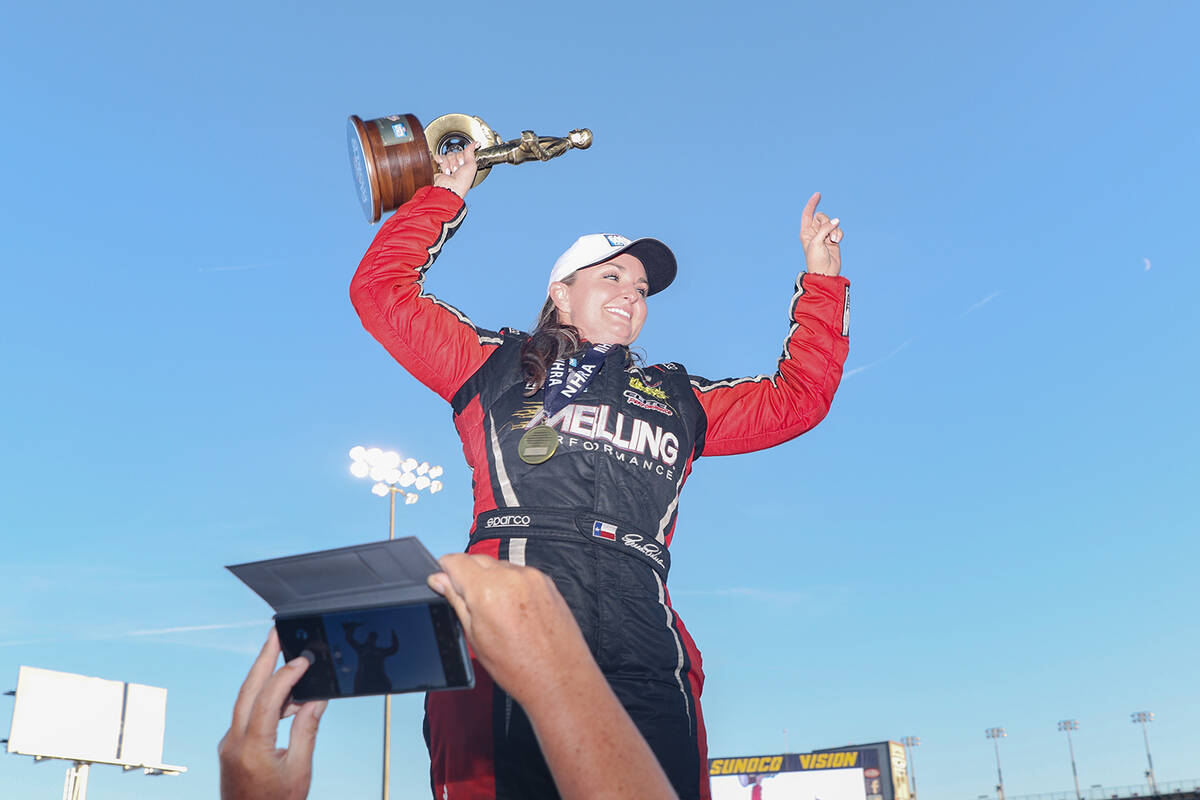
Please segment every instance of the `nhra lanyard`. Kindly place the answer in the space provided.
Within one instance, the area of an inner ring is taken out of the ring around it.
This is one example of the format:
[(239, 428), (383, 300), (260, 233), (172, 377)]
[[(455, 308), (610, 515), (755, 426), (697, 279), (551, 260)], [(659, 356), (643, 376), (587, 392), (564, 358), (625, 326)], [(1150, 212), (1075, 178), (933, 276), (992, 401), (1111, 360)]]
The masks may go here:
[(571, 359), (570, 369), (566, 360), (558, 359), (548, 368), (542, 411), (526, 425), (527, 429), (537, 426), (564, 408), (583, 392), (597, 374), (607, 355), (613, 348), (614, 344), (598, 344), (590, 347), (581, 360)]

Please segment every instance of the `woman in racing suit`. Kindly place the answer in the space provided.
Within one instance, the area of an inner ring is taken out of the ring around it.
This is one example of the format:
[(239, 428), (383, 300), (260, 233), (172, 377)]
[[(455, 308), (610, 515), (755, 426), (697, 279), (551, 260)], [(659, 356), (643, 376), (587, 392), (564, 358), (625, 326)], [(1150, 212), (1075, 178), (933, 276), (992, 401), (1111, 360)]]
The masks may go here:
[[(475, 176), (474, 146), (441, 159), (434, 185), (420, 190), (382, 226), (352, 279), (351, 298), (365, 328), (416, 378), (450, 402), (473, 480), (475, 518), (467, 551), (540, 568), (553, 578), (575, 615), (596, 660), (682, 798), (709, 798), (705, 733), (699, 700), (704, 679), (699, 652), (671, 605), (666, 582), (679, 493), (696, 457), (756, 451), (789, 440), (816, 425), (829, 409), (848, 350), (848, 281), (840, 276), (839, 222), (815, 212), (818, 194), (804, 208), (801, 233), (807, 263), (790, 304), (790, 331), (775, 375), (714, 381), (687, 373), (680, 364), (636, 365), (627, 351), (646, 318), (645, 297), (667, 286), (675, 274), (674, 256), (658, 241), (597, 234), (583, 237), (554, 265), (542, 322), (533, 339), (521, 331), (479, 329), (460, 311), (423, 291), (424, 275), (466, 214), (463, 199)], [(475, 689), (427, 695), (425, 728), (434, 797), (454, 800), (557, 797), (554, 786), (525, 713), (476, 665)]]

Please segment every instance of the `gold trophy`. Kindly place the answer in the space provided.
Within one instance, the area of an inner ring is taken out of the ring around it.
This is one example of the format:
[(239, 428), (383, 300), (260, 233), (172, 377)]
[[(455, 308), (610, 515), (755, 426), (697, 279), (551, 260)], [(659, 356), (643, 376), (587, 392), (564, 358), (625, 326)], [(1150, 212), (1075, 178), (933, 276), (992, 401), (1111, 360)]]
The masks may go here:
[(373, 223), (408, 200), (418, 189), (432, 184), (435, 170), (434, 154), (443, 155), (462, 149), (471, 142), (479, 142), (483, 147), (475, 152), (479, 170), (473, 186), (478, 186), (488, 175), (492, 166), (503, 163), (518, 164), (531, 160), (548, 161), (571, 149), (586, 149), (591, 146), (593, 137), (589, 129), (571, 130), (566, 137), (537, 136), (533, 131), (524, 131), (519, 139), (505, 141), (479, 117), (463, 114), (448, 114), (439, 117), (424, 128), (413, 114), (387, 116), (365, 121), (353, 114), (348, 120), (347, 143), (358, 197), (367, 221)]

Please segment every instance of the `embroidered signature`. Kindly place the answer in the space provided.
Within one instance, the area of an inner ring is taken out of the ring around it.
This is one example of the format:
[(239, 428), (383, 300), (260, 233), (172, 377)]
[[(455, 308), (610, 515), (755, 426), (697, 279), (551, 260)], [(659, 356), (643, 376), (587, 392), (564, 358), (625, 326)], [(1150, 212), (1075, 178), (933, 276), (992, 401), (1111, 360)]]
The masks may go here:
[(642, 553), (666, 569), (664, 561), (661, 557), (663, 550), (659, 544), (651, 542), (643, 543), (643, 537), (638, 534), (623, 534), (621, 542), (625, 545)]

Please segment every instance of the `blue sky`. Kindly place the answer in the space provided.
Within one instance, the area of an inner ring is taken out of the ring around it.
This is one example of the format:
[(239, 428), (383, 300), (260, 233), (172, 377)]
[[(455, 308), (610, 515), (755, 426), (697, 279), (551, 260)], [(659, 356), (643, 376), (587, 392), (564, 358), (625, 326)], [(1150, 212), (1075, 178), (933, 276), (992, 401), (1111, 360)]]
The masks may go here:
[[(811, 190), (843, 221), (853, 311), (849, 370), (828, 419), (802, 439), (763, 453), (699, 461), (682, 498), (669, 587), (706, 660), (705, 711), (713, 756), (801, 750), (914, 735), (920, 794), (933, 800), (970, 800), (993, 789), (995, 762), (984, 728), (999, 726), (1008, 794), (1070, 790), (1069, 760), (1056, 720), (1078, 718), (1075, 748), (1083, 786), (1139, 784), (1146, 756), (1130, 711), (1156, 711), (1150, 736), (1159, 782), (1198, 778), (1197, 514), (1196, 243), (1196, 6), (1186, 3), (655, 5), (465, 6), (461, 19), (438, 5), (203, 4), (31, 4), (9, 11), (0, 39), (3, 74), (0, 341), (6, 367), (2, 434), (0, 682), (10, 689), (22, 664), (168, 687), (166, 761), (188, 765), (186, 777), (153, 779), (96, 769), (90, 798), (216, 797), (215, 751), (241, 680), (268, 627), (269, 609), (222, 565), (385, 538), (387, 505), (347, 472), (350, 446), (376, 444), (446, 465), (445, 492), (400, 510), (398, 527), (438, 553), (462, 549), (470, 515), (469, 478), (445, 403), (410, 379), (360, 328), (345, 289), (371, 234), (354, 199), (343, 136), (346, 115), (474, 113), (507, 137), (592, 127), (596, 145), (548, 164), (499, 169), (471, 195), (468, 219), (426, 284), (486, 326), (530, 326), (552, 261), (581, 233), (602, 230), (662, 237), (680, 257), (680, 280), (652, 303), (641, 343), (651, 361), (678, 361), (711, 378), (771, 369), (801, 253), (798, 216)], [(380, 700), (338, 701), (321, 723), (314, 797), (367, 797), (378, 791)], [(396, 700), (393, 797), (418, 797), (428, 789), (419, 697)], [(61, 787), (62, 768), (6, 756), (0, 780), (12, 796), (50, 796)]]

